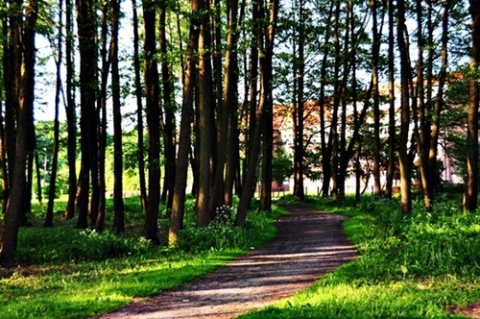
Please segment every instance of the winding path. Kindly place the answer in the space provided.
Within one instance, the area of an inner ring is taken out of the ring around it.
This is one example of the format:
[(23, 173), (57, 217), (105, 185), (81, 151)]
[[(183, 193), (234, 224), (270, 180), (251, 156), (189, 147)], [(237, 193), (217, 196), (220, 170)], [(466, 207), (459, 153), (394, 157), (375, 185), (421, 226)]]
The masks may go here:
[(239, 315), (265, 306), (293, 294), (297, 291), (310, 286), (325, 273), (355, 258), (356, 252), (343, 233), (341, 223), (347, 218), (341, 215), (329, 214), (294, 205), (288, 205), (289, 214), (277, 221), (278, 235), (273, 243), (232, 261), (226, 266), (210, 274), (198, 281), (144, 300), (135, 301), (125, 308), (101, 317), (99, 319), (185, 319), (190, 318), (201, 319), (212, 318), (219, 319), (234, 318)]

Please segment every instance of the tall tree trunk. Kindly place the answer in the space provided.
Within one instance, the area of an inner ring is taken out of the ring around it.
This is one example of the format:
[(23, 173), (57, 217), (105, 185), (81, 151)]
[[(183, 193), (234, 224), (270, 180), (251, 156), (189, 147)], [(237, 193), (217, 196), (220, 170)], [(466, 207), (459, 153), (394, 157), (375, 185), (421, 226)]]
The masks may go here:
[[(94, 9), (94, 5), (92, 0), (76, 0), (77, 12), (77, 22), (80, 57), (80, 85), (81, 95), (80, 99), (81, 107), (81, 117), (80, 121), (81, 139), (81, 173), (84, 174), (80, 176), (79, 213), (77, 223), (77, 227), (88, 228), (89, 202), (88, 198), (90, 182), (92, 187), (91, 192), (92, 200), (98, 196), (98, 175), (97, 148), (98, 146), (96, 106), (95, 107), (97, 66), (96, 29), (96, 15)], [(90, 209), (90, 215), (96, 215), (96, 211), (94, 200)]]
[(294, 56), (294, 72), (295, 76), (294, 85), (294, 109), (293, 113), (294, 133), (294, 190), (293, 195), (300, 199), (304, 199), (304, 176), (303, 172), (304, 146), (304, 93), (304, 71), (305, 67), (304, 46), (305, 37), (304, 26), (304, 7), (303, 0), (299, 0), (297, 11), (298, 11), (298, 29), (296, 30), (297, 34), (297, 45), (294, 44), (294, 48), (297, 46), (298, 50)]
[(114, 132), (114, 188), (113, 192), (114, 206), (114, 211), (113, 230), (118, 233), (123, 233), (125, 230), (124, 203), (123, 198), (123, 158), (122, 135), (122, 116), (121, 112), (119, 63), (118, 52), (118, 43), (120, 11), (120, 0), (111, 0), (110, 6), (111, 22), (112, 29), (111, 34), (110, 53), (112, 81), (113, 124)]
[[(191, 136), (191, 124), (193, 115), (194, 93), (196, 69), (196, 53), (198, 49), (198, 26), (193, 19), (190, 23), (190, 29), (188, 42), (186, 52), (186, 62), (183, 74), (183, 96), (181, 117), (179, 141), (176, 167), (174, 191), (172, 195), (172, 203), (168, 241), (169, 246), (174, 246), (177, 242), (179, 238), (179, 232), (183, 227), (186, 188), (188, 171)], [(191, 11), (194, 16), (198, 14), (199, 9), (197, 1), (191, 1)]]
[[(236, 96), (237, 88), (237, 75), (238, 71), (237, 54), (237, 18), (238, 0), (232, 0), (227, 2), (227, 22), (228, 26), (227, 30), (227, 47), (225, 55), (225, 62), (223, 87), (223, 97), (219, 106), (218, 140), (216, 165), (216, 169), (210, 206), (210, 210), (212, 211), (224, 204), (224, 195), (226, 191), (227, 167), (227, 159), (232, 162), (232, 153), (235, 151), (230, 147), (234, 143), (231, 139), (233, 135), (231, 132), (232, 124), (232, 113), (235, 114), (237, 100)], [(228, 187), (232, 188), (233, 178)], [(232, 173), (230, 168), (230, 175)]]
[(66, 100), (65, 109), (68, 135), (67, 140), (68, 175), (68, 200), (66, 210), (64, 214), (66, 219), (72, 219), (75, 214), (75, 206), (77, 190), (76, 153), (76, 136), (77, 132), (74, 86), (74, 66), (73, 45), (73, 6), (71, 0), (66, 0), (66, 26), (65, 24), (66, 42), (65, 54), (66, 62)]
[[(13, 42), (14, 45), (21, 47), (20, 65), (23, 72), (19, 74), (21, 77), (15, 79), (18, 84), (14, 87), (18, 88), (17, 95), (18, 101), (16, 143), (15, 164), (12, 174), (12, 191), (10, 195), (4, 217), (3, 227), (0, 234), (0, 265), (5, 266), (10, 266), (13, 262), (17, 246), (18, 233), (21, 217), (24, 213), (25, 206), (26, 180), (26, 167), (29, 148), (30, 127), (33, 122), (34, 83), (35, 65), (35, 32), (38, 13), (38, 6), (36, 1), (29, 1), (24, 5), (25, 13), (25, 23), (24, 28), (16, 39), (21, 42)], [(21, 19), (23, 14), (19, 11), (16, 11), (17, 18)]]
[[(101, 59), (102, 67), (101, 74), (100, 91), (97, 97), (97, 120), (97, 129), (98, 143), (96, 151), (98, 158), (97, 182), (92, 176), (92, 183), (98, 183), (98, 194), (95, 198), (92, 191), (91, 208), (90, 214), (91, 222), (91, 227), (98, 232), (103, 232), (104, 228), (106, 199), (105, 194), (106, 187), (105, 174), (106, 148), (107, 140), (107, 109), (108, 81), (111, 63), (111, 58), (109, 57), (108, 46), (109, 10), (108, 3), (104, 3), (102, 9), (102, 16), (100, 37), (101, 47)], [(92, 189), (95, 187), (92, 184)]]
[(47, 210), (44, 222), (45, 227), (53, 227), (53, 215), (56, 185), (58, 161), (59, 135), (59, 111), (61, 88), (61, 68), (63, 56), (63, 49), (62, 47), (63, 43), (62, 28), (61, 26), (63, 22), (63, 0), (59, 0), (59, 6), (61, 9), (58, 14), (59, 28), (58, 32), (56, 68), (56, 81), (55, 100), (54, 123), (54, 137), (52, 155), (52, 161), (49, 188), (49, 193)]
[(395, 113), (396, 109), (395, 102), (395, 87), (394, 44), (395, 40), (394, 35), (394, 7), (393, 0), (388, 0), (388, 35), (389, 33), (388, 42), (388, 86), (389, 94), (388, 99), (389, 103), (388, 140), (388, 159), (385, 192), (384, 194), (386, 198), (391, 198), (393, 194), (392, 190), (393, 186), (393, 181), (395, 177), (395, 164), (396, 136)]
[(133, 21), (134, 53), (133, 59), (135, 76), (135, 94), (137, 106), (136, 110), (137, 114), (137, 152), (138, 168), (140, 195), (141, 209), (145, 212), (147, 208), (147, 196), (145, 172), (144, 149), (144, 135), (143, 112), (143, 106), (142, 99), (143, 95), (142, 90), (140, 66), (139, 48), (140, 38), (139, 40), (137, 8), (136, 0), (132, 0)]
[(331, 196), (336, 200), (339, 198), (338, 187), (339, 187), (338, 182), (339, 145), (338, 128), (338, 111), (340, 103), (340, 78), (339, 80), (341, 61), (340, 53), (341, 55), (340, 44), (340, 0), (335, 1), (335, 12), (333, 36), (334, 42), (334, 55), (335, 59), (334, 64), (334, 72), (333, 76), (334, 86), (333, 90), (334, 94), (333, 99), (333, 107), (330, 133), (328, 142), (331, 146), (331, 166), (332, 188)]
[(411, 162), (408, 155), (409, 129), (410, 114), (409, 95), (409, 71), (410, 67), (408, 57), (408, 46), (407, 46), (404, 34), (405, 30), (405, 0), (399, 0), (397, 4), (397, 38), (400, 55), (401, 90), (401, 118), (400, 125), (399, 148), (400, 177), (401, 187), (401, 209), (402, 213), (406, 214), (410, 213), (412, 208), (411, 187)]
[(428, 153), (430, 145), (429, 139), (430, 137), (430, 122), (427, 117), (429, 117), (426, 103), (425, 102), (425, 91), (424, 70), (426, 66), (424, 62), (424, 57), (425, 43), (423, 31), (423, 26), (425, 18), (423, 14), (422, 1), (418, 0), (416, 5), (417, 23), (418, 58), (417, 65), (416, 98), (416, 103), (413, 103), (414, 109), (414, 118), (418, 118), (417, 122), (418, 128), (415, 132), (417, 143), (417, 150), (419, 157), (419, 163), (420, 179), (424, 196), (424, 201), (427, 211), (432, 211), (432, 200), (430, 190), (431, 186), (429, 184)]
[(236, 17), (238, 9), (238, 0), (233, 0), (228, 7), (229, 23), (229, 32), (227, 36), (227, 45), (229, 49), (226, 53), (225, 60), (224, 96), (224, 100), (229, 114), (227, 132), (227, 145), (225, 163), (225, 182), (223, 198), (223, 204), (231, 206), (233, 201), (233, 191), (235, 180), (235, 174), (239, 161), (238, 103), (237, 88), (239, 70), (238, 59), (238, 47), (237, 40), (238, 36), (237, 25), (241, 25), (244, 16), (245, 6), (244, 0), (240, 8), (239, 18)]
[(478, 201), (478, 186), (477, 182), (478, 178), (478, 118), (479, 96), (479, 88), (477, 70), (480, 63), (480, 0), (470, 0), (470, 10), (472, 21), (472, 54), (470, 66), (472, 73), (476, 75), (470, 81), (470, 99), (467, 111), (467, 172), (463, 202), (463, 211), (473, 212), (477, 209)]
[[(453, 1), (448, 0), (444, 2), (444, 9), (442, 17), (442, 25), (441, 48), (441, 62), (440, 71), (438, 77), (438, 88), (433, 110), (433, 115), (429, 153), (429, 179), (430, 177), (429, 185), (434, 185), (438, 182), (437, 177), (437, 165), (438, 143), (440, 131), (440, 117), (444, 104), (444, 90), (446, 81), (448, 61), (449, 16), (452, 4)], [(432, 199), (433, 197), (433, 186), (432, 188)]]
[(175, 145), (175, 106), (172, 75), (169, 66), (167, 47), (166, 28), (166, 11), (167, 9), (166, 2), (162, 2), (162, 7), (160, 8), (159, 27), (160, 56), (161, 58), (161, 70), (163, 94), (163, 101), (165, 118), (164, 131), (165, 167), (164, 185), (162, 198), (162, 202), (166, 203), (168, 211), (171, 209), (172, 201), (172, 196), (175, 180), (175, 158), (176, 154)]
[[(325, 96), (325, 87), (327, 80), (327, 57), (329, 56), (330, 48), (328, 41), (330, 37), (325, 34), (324, 36), (325, 40), (323, 56), (320, 73), (321, 85), (319, 95), (319, 106), (320, 126), (322, 158), (322, 171), (323, 175), (322, 188), (322, 196), (328, 196), (329, 192), (331, 175), (331, 144), (327, 141), (326, 134), (327, 136), (326, 123), (326, 112), (327, 104)], [(335, 6), (335, 2), (331, 1), (330, 5), (329, 14), (327, 19), (328, 23), (326, 30), (330, 30), (330, 26)]]
[(198, 166), (199, 170), (198, 191), (196, 204), (197, 222), (197, 227), (205, 227), (209, 224), (213, 212), (209, 211), (209, 206), (211, 194), (212, 162), (212, 148), (215, 138), (213, 116), (214, 109), (213, 108), (214, 102), (212, 68), (211, 63), (211, 42), (209, 22), (210, 12), (211, 9), (207, 0), (198, 0), (200, 19), (199, 41), (198, 45), (199, 49), (199, 60), (197, 72), (198, 94), (198, 111), (197, 109), (198, 118), (197, 122), (198, 128), (199, 149)]
[[(262, 18), (268, 21), (263, 27), (257, 43), (262, 44), (258, 46), (260, 62), (260, 77), (261, 81), (260, 88), (260, 98), (258, 108), (256, 114), (256, 123), (254, 135), (249, 139), (250, 145), (249, 149), (248, 166), (243, 185), (244, 188), (241, 195), (236, 218), (235, 225), (242, 226), (245, 224), (247, 212), (250, 203), (254, 193), (256, 170), (260, 148), (260, 139), (262, 131), (262, 120), (265, 113), (265, 109), (269, 107), (267, 104), (272, 103), (272, 67), (273, 49), (276, 25), (278, 13), (279, 0), (271, 0), (267, 4), (259, 3), (253, 4), (260, 10)], [(268, 11), (268, 17), (265, 12), (265, 11)]]
[(151, 2), (144, 0), (143, 6), (145, 33), (144, 45), (145, 57), (145, 76), (146, 98), (146, 111), (148, 134), (148, 190), (149, 188), (148, 202), (143, 233), (147, 240), (151, 240), (153, 244), (159, 244), (158, 231), (158, 213), (160, 201), (160, 135), (159, 125), (160, 123), (159, 76), (157, 66), (155, 59), (156, 49), (156, 38), (155, 34), (156, 22), (156, 12)]
[(374, 192), (375, 196), (381, 196), (380, 167), (380, 125), (381, 125), (380, 121), (379, 80), (378, 68), (380, 51), (380, 35), (378, 31), (378, 26), (377, 11), (378, 5), (376, 0), (370, 0), (370, 5), (372, 12), (372, 59), (371, 63), (372, 67), (373, 101), (374, 125), (374, 141), (373, 145), (374, 153)]

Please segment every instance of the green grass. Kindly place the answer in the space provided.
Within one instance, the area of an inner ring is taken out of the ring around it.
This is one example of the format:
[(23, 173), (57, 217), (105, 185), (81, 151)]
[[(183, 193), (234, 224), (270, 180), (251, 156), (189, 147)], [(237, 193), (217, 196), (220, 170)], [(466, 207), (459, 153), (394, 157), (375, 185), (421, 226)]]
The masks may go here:
[(434, 213), (428, 213), (423, 210), (421, 201), (415, 202), (413, 214), (406, 216), (400, 215), (398, 200), (390, 201), (365, 197), (357, 206), (351, 198), (336, 204), (330, 199), (308, 198), (307, 204), (325, 210), (334, 210), (338, 213), (343, 213), (351, 217), (344, 225), (344, 229), (359, 251), (359, 256), (356, 260), (329, 273), (322, 278), (311, 288), (300, 292), (291, 297), (259, 311), (242, 316), (243, 319), (271, 318), (463, 318), (445, 311), (447, 306), (461, 306), (480, 301), (480, 216), (476, 214), (461, 214), (457, 208), (460, 201), (451, 199), (436, 203)]
[[(20, 233), (18, 255), (19, 261), (28, 261), (30, 265), (13, 269), (13, 273), (3, 275), (0, 281), (0, 319), (31, 318), (39, 319), (44, 318), (87, 318), (116, 309), (129, 303), (136, 297), (146, 297), (194, 280), (223, 265), (229, 260), (248, 251), (253, 247), (258, 247), (267, 243), (275, 237), (276, 231), (271, 222), (280, 214), (285, 214), (284, 210), (276, 208), (273, 216), (267, 216), (262, 213), (250, 213), (245, 228), (235, 228), (229, 225), (217, 225), (208, 229), (198, 230), (193, 227), (194, 215), (190, 212), (186, 217), (186, 228), (181, 235), (185, 238), (178, 247), (171, 249), (165, 247), (155, 248), (149, 247), (148, 243), (138, 238), (138, 229), (141, 225), (142, 216), (137, 214), (136, 202), (127, 202), (128, 212), (128, 235), (118, 236), (108, 232), (97, 234), (90, 231), (74, 229), (72, 222), (63, 221), (57, 216), (55, 229), (47, 229), (38, 227), (41, 223), (41, 208), (30, 217), (33, 227), (22, 228)], [(162, 228), (166, 228), (166, 218), (161, 220)]]

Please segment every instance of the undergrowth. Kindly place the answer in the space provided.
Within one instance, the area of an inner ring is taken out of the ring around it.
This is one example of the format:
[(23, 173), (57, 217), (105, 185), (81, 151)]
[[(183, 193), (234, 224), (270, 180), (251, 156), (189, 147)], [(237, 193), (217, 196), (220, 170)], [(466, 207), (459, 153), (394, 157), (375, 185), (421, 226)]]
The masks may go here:
[[(107, 231), (100, 233), (75, 228), (73, 221), (63, 221), (59, 212), (56, 217), (54, 228), (40, 228), (42, 220), (41, 207), (37, 207), (29, 218), (33, 227), (21, 228), (18, 248), (17, 261), (21, 262), (21, 266), (10, 270), (0, 269), (0, 294), (1, 304), (0, 319), (51, 318), (75, 319), (92, 317), (111, 311), (127, 304), (135, 297), (145, 297), (190, 282), (223, 265), (230, 259), (269, 242), (274, 238), (276, 231), (271, 221), (286, 211), (276, 207), (272, 215), (252, 212), (248, 214), (246, 225), (242, 228), (234, 227), (231, 222), (234, 218), (235, 209), (223, 207), (224, 215), (206, 229), (196, 229), (192, 200), (187, 201), (187, 209), (185, 219), (185, 228), (182, 232), (179, 246), (170, 249), (165, 246), (153, 247), (145, 240), (138, 236), (141, 230), (143, 215), (138, 213), (138, 200), (126, 200), (126, 210), (128, 223), (126, 235), (120, 235)], [(162, 235), (168, 227), (168, 220), (163, 212), (159, 220)]]
[[(412, 214), (404, 215), (400, 213), (400, 204), (397, 199), (389, 200), (367, 197), (359, 203), (355, 203), (352, 197), (336, 203), (332, 199), (309, 197), (305, 203), (319, 209), (341, 213), (351, 217), (344, 223), (344, 229), (358, 250), (358, 259), (326, 275), (311, 288), (298, 293), (294, 296), (260, 311), (241, 317), (250, 319), (263, 318), (462, 318), (445, 310), (450, 306), (461, 306), (480, 301), (480, 217), (479, 213), (465, 214), (459, 212), (459, 198), (448, 196), (436, 201), (434, 212), (426, 212), (420, 200), (414, 202), (414, 208)], [(287, 201), (295, 201), (292, 197)]]

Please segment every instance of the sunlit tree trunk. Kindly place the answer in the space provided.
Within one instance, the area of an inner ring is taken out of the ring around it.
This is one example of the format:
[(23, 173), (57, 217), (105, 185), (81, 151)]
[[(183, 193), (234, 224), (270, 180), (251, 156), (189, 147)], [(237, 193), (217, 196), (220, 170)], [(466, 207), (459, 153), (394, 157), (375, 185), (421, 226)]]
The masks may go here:
[[(59, 10), (58, 17), (59, 25), (57, 46), (56, 71), (56, 79), (54, 121), (54, 137), (52, 153), (52, 161), (49, 188), (48, 204), (44, 224), (45, 227), (53, 227), (53, 215), (56, 185), (58, 160), (59, 138), (59, 112), (61, 88), (62, 84), (61, 77), (61, 68), (63, 56), (63, 43), (62, 28), (61, 26), (63, 22), (63, 10)], [(59, 0), (59, 7), (63, 9), (63, 0)]]
[(304, 176), (303, 172), (304, 146), (304, 78), (305, 61), (304, 44), (305, 39), (303, 18), (304, 5), (303, 0), (299, 0), (296, 10), (298, 12), (296, 36), (296, 45), (294, 42), (294, 57), (293, 61), (294, 75), (294, 79), (293, 83), (294, 89), (294, 109), (293, 113), (294, 145), (294, 188), (293, 195), (300, 199), (304, 199)]
[(331, 146), (331, 167), (332, 189), (331, 194), (334, 200), (339, 199), (338, 184), (339, 143), (338, 130), (338, 111), (340, 104), (340, 68), (341, 64), (340, 53), (340, 1), (336, 0), (333, 36), (334, 46), (334, 58), (335, 56), (333, 76), (334, 86), (333, 93), (334, 91), (332, 110), (332, 116), (329, 143)]
[(66, 42), (65, 53), (66, 75), (66, 99), (65, 110), (68, 134), (67, 139), (68, 176), (68, 200), (66, 210), (64, 214), (66, 219), (72, 219), (75, 214), (75, 208), (77, 189), (76, 155), (76, 136), (77, 132), (76, 123), (76, 113), (74, 87), (74, 75), (75, 63), (73, 53), (73, 6), (71, 0), (66, 0), (66, 17), (65, 22)]
[(409, 72), (410, 66), (408, 60), (408, 49), (404, 35), (405, 29), (405, 0), (399, 0), (397, 4), (397, 40), (400, 53), (401, 94), (401, 98), (400, 102), (401, 108), (400, 133), (399, 140), (399, 161), (400, 165), (401, 209), (402, 213), (406, 214), (410, 213), (412, 208), (411, 185), (411, 163), (408, 154), (409, 130), (410, 113), (409, 96)]

